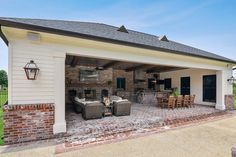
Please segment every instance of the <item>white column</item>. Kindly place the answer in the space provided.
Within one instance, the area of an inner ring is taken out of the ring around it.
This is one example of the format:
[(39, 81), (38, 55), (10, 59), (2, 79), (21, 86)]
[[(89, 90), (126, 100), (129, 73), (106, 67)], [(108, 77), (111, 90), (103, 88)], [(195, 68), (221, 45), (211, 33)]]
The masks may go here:
[(55, 120), (53, 128), (53, 132), (54, 134), (64, 132), (66, 132), (66, 128), (65, 111), (65, 54), (61, 53), (61, 55), (58, 51), (58, 53), (55, 57), (54, 55), (54, 71), (55, 75), (54, 77), (55, 85), (54, 83), (55, 89)]
[(216, 75), (217, 75), (216, 81), (217, 85), (216, 86), (217, 90), (216, 95), (217, 96), (216, 100), (216, 104), (215, 108), (221, 110), (225, 110), (225, 104), (224, 100), (225, 94), (225, 87), (227, 83), (227, 80), (225, 80), (224, 71), (222, 70), (218, 71), (217, 71)]

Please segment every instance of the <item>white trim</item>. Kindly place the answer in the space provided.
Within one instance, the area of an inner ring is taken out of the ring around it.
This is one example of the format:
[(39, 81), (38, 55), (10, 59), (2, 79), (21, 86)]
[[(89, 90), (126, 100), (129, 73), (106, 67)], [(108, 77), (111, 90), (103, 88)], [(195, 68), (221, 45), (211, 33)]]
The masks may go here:
[(228, 83), (226, 81), (225, 79), (224, 81), (224, 71), (220, 70), (221, 71), (217, 71), (216, 74), (216, 85), (217, 83), (216, 88), (217, 88), (216, 91), (217, 89), (216, 95), (217, 99), (216, 97), (216, 104), (215, 108), (221, 110), (225, 110), (225, 105), (224, 98), (226, 93), (225, 92), (225, 88), (224, 84)]
[(13, 79), (12, 74), (12, 67), (13, 61), (12, 62), (13, 58), (12, 60), (13, 56), (13, 53), (12, 55), (13, 50), (11, 49), (13, 49), (11, 44), (9, 41), (8, 48), (8, 104), (12, 104), (12, 77)]
[(53, 132), (54, 134), (64, 132), (66, 132), (66, 128), (65, 111), (65, 52), (64, 55), (58, 56), (54, 56), (54, 71), (55, 73), (54, 78), (55, 100), (55, 113), (54, 118), (55, 116), (55, 121), (53, 127)]
[(57, 123), (53, 125), (53, 133), (55, 134), (59, 133), (66, 132), (66, 122), (61, 122), (63, 123)]

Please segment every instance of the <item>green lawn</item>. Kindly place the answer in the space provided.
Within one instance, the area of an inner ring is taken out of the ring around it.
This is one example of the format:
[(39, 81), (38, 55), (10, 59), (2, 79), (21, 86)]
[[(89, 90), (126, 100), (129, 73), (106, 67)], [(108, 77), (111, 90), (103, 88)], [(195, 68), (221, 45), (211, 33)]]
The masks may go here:
[(3, 145), (4, 144), (3, 137), (4, 136), (3, 133), (3, 105), (6, 103), (7, 99), (7, 90), (2, 90), (4, 91), (0, 91), (0, 145)]
[(236, 97), (235, 95), (234, 106), (235, 111), (236, 109)]
[(233, 89), (234, 99), (235, 97), (234, 102), (234, 108), (236, 111), (236, 83), (234, 83), (233, 85)]

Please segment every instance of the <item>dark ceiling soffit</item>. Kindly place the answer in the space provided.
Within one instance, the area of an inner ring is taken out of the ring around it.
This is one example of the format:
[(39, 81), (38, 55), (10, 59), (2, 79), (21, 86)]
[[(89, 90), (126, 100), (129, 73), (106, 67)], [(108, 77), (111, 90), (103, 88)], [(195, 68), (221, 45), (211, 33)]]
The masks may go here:
[(104, 69), (107, 69), (115, 65), (120, 63), (120, 61), (112, 61), (102, 66)]
[(171, 53), (182, 55), (198, 57), (208, 59), (221, 61), (229, 63), (233, 63), (236, 64), (236, 61), (230, 61), (222, 59), (216, 59), (211, 57), (203, 56), (195, 54), (191, 54), (184, 52), (172, 50), (165, 49), (163, 48), (159, 48), (152, 46), (134, 43), (129, 42), (125, 41), (118, 40), (102, 37), (95, 36), (79, 33), (68, 31), (61, 30), (57, 29), (40, 26), (27, 24), (16, 22), (8, 21), (4, 20), (0, 20), (0, 24), (3, 26), (6, 26), (15, 28), (26, 29), (34, 31), (44, 32), (54, 34), (62, 35), (66, 36), (77, 37), (85, 39), (89, 39), (92, 40), (105, 42), (118, 44), (127, 46), (131, 46), (141, 48), (149, 49), (153, 50), (157, 50), (166, 52)]
[(187, 69), (189, 68), (174, 67), (168, 67), (170, 68), (163, 69), (159, 69), (147, 70), (146, 73), (159, 73), (166, 72), (175, 71)]
[(128, 72), (141, 69), (146, 67), (151, 65), (141, 64), (141, 65), (129, 67), (124, 70), (127, 72)]
[(79, 58), (74, 56), (70, 64), (71, 67), (75, 67), (78, 63), (79, 62)]
[(0, 24), (0, 36), (8, 47), (9, 42), (6, 37), (2, 31), (2, 27), (1, 29), (2, 26)]

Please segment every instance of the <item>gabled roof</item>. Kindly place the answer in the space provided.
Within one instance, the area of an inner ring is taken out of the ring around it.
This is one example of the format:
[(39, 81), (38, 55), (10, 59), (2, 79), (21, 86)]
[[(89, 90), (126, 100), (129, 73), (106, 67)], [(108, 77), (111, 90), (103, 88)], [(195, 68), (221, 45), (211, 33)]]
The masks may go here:
[(165, 51), (165, 52), (198, 57), (210, 59), (232, 63), (236, 64), (236, 61), (229, 59), (225, 57), (189, 46), (170, 40), (165, 37), (160, 39), (166, 39), (168, 40), (160, 40), (159, 36), (152, 35), (131, 30), (127, 29), (128, 33), (118, 31), (119, 27), (117, 27), (100, 23), (82, 22), (73, 21), (53, 20), (37, 19), (15, 18), (10, 18), (0, 17), (0, 25), (5, 26), (32, 30), (45, 32), (62, 35), (89, 39), (125, 45), (148, 49)]

